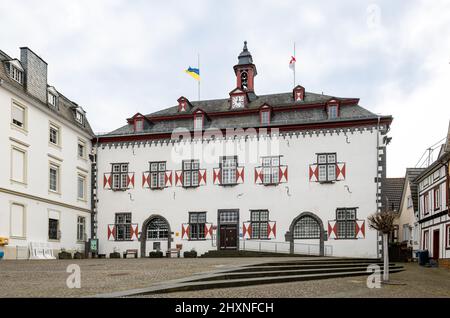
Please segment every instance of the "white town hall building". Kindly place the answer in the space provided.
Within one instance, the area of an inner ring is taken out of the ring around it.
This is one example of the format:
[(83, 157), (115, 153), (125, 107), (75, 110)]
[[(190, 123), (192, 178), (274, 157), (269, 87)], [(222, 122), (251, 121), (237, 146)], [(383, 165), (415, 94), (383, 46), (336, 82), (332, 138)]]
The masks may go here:
[(376, 115), (360, 106), (358, 98), (343, 98), (307, 92), (301, 85), (286, 93), (257, 95), (255, 81), (257, 70), (246, 44), (234, 68), (236, 85), (225, 99), (190, 101), (184, 97), (179, 98), (176, 105), (148, 115), (136, 114), (127, 120), (127, 125), (94, 139), (97, 170), (93, 187), (96, 194), (96, 234), (99, 240), (99, 253), (124, 252), (129, 249), (136, 249), (142, 258), (155, 250), (181, 249), (181, 253), (195, 249), (199, 255), (211, 250), (256, 250), (315, 254), (320, 255), (375, 258), (379, 256), (379, 237), (377, 231), (370, 229), (367, 223), (367, 217), (381, 208), (381, 181), (386, 175), (386, 156), (387, 134), (393, 117)]

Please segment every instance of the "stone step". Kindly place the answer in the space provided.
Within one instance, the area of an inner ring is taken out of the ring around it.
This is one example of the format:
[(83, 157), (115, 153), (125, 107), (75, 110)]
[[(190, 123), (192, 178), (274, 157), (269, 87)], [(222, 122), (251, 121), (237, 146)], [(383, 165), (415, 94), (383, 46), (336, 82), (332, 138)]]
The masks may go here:
[[(205, 278), (201, 278), (193, 281), (210, 281), (223, 280), (242, 279), (260, 277), (286, 276), (295, 275), (313, 274), (330, 273), (339, 273), (359, 271), (367, 271), (367, 266), (346, 266), (348, 267), (332, 268), (325, 268), (303, 269), (288, 270), (276, 271), (264, 271), (242, 272), (231, 272), (223, 273), (215, 275)], [(389, 267), (390, 271), (393, 270), (400, 270), (404, 268), (401, 266), (394, 265)], [(380, 270), (383, 271), (384, 267), (380, 265)]]
[[(266, 266), (249, 266), (241, 268), (235, 270), (231, 270), (228, 272), (242, 272), (265, 271), (273, 271), (288, 270), (303, 269), (326, 268), (346, 268), (350, 266), (367, 266), (371, 264), (377, 265), (381, 267), (383, 266), (383, 262), (359, 263), (337, 263), (333, 262), (328, 264), (296, 264), (288, 265)], [(394, 265), (394, 263), (390, 263), (389, 266)]]
[[(110, 293), (111, 294), (96, 295), (99, 297), (122, 297), (152, 294), (169, 293), (173, 292), (201, 290), (223, 288), (240, 287), (245, 286), (292, 282), (336, 278), (344, 277), (365, 276), (370, 275), (364, 270), (357, 270), (359, 271), (343, 272), (339, 272), (315, 274), (291, 275), (282, 276), (249, 278), (224, 280), (206, 281), (199, 282), (195, 281), (168, 283), (164, 285), (158, 285), (146, 288), (136, 290)], [(392, 273), (397, 273), (403, 271), (403, 269), (394, 269), (389, 271)]]
[(381, 259), (366, 259), (334, 258), (319, 258), (315, 259), (307, 259), (283, 261), (262, 263), (253, 265), (247, 265), (250, 266), (274, 266), (297, 265), (305, 265), (320, 264), (324, 264), (324, 265), (333, 263), (338, 264), (351, 264), (358, 263), (371, 264), (382, 263)]

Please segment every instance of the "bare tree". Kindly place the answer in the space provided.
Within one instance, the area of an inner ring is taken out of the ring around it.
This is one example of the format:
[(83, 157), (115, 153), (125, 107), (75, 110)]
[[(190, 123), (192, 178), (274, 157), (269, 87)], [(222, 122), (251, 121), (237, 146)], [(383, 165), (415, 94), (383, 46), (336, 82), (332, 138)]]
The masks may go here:
[(383, 281), (389, 281), (389, 266), (388, 243), (388, 238), (389, 234), (394, 230), (394, 221), (397, 215), (398, 214), (391, 210), (387, 210), (379, 212), (373, 214), (368, 217), (369, 227), (381, 232), (383, 237), (383, 254), (384, 260)]

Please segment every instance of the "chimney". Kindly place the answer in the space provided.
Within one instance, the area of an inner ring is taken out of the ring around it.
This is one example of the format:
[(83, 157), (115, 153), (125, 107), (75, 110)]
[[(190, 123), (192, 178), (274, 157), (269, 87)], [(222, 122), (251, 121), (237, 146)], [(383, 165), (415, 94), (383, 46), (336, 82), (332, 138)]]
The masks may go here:
[(21, 55), (20, 59), (25, 71), (25, 87), (28, 93), (32, 95), (40, 100), (46, 104), (47, 104), (47, 63), (30, 49), (27, 47), (20, 47)]

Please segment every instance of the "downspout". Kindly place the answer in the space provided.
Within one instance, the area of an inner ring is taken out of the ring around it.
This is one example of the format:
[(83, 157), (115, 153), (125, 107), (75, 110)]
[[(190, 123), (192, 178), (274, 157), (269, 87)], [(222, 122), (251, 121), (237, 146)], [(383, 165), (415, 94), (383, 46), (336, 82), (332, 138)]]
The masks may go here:
[[(381, 200), (379, 199), (381, 194), (380, 193), (380, 179), (378, 175), (379, 173), (379, 152), (380, 132), (380, 117), (378, 114), (377, 121), (377, 139), (376, 144), (377, 142), (376, 151), (376, 174), (375, 174), (377, 182), (376, 183), (376, 211), (378, 212), (381, 210), (378, 205)], [(381, 232), (377, 231), (376, 248), (377, 254), (379, 254), (379, 241), (380, 233)], [(381, 256), (383, 252), (383, 249), (380, 256)]]

